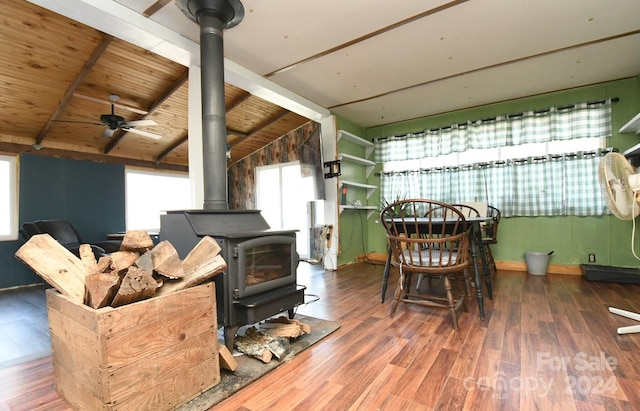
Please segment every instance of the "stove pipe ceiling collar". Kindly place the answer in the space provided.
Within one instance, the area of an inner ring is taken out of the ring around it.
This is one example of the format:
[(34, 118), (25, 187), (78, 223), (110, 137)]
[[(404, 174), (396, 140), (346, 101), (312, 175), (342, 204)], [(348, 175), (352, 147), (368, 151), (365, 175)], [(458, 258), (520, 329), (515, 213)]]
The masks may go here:
[(176, 0), (176, 4), (181, 11), (189, 18), (200, 25), (200, 16), (204, 13), (212, 14), (218, 17), (224, 24), (224, 28), (228, 29), (233, 27), (240, 23), (244, 17), (244, 8), (242, 4), (239, 0)]
[(176, 4), (183, 13), (200, 26), (201, 75), (202, 81), (202, 112), (203, 166), (204, 199), (203, 210), (228, 210), (227, 149), (227, 139), (224, 74), (223, 29), (233, 27), (241, 22), (244, 16), (244, 9), (239, 0), (176, 0)]

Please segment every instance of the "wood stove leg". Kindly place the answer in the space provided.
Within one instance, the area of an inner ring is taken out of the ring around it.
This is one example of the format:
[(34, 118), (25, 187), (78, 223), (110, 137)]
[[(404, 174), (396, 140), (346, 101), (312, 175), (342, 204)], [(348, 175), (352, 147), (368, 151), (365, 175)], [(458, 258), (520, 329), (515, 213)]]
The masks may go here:
[(224, 329), (224, 337), (225, 345), (230, 352), (233, 352), (234, 346), (235, 337), (237, 330), (241, 327), (238, 325), (236, 326), (225, 326)]
[(293, 319), (295, 315), (295, 311), (294, 308), (290, 308), (289, 310), (288, 308), (288, 317), (289, 319)]

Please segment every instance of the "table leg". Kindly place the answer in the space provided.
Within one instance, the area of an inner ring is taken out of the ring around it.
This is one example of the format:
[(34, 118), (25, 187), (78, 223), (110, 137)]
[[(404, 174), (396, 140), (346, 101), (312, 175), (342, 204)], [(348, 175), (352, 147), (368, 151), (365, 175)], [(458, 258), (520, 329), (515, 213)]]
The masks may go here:
[(387, 290), (389, 274), (392, 255), (392, 252), (390, 247), (388, 247), (388, 252), (384, 270), (383, 275), (383, 279), (381, 295), (381, 303), (384, 303), (385, 299), (386, 291)]
[(480, 224), (473, 224), (477, 246), (480, 251), (480, 255), (482, 260), (483, 270), (485, 278), (485, 282), (489, 299), (493, 299), (492, 287), (491, 278), (491, 272), (489, 268), (484, 245), (482, 239), (482, 234)]
[(477, 261), (477, 245), (475, 224), (473, 224), (472, 233), (472, 237), (470, 240), (470, 248), (474, 271), (474, 279), (479, 310), (481, 320), (485, 320), (485, 314), (483, 297), (479, 271)]

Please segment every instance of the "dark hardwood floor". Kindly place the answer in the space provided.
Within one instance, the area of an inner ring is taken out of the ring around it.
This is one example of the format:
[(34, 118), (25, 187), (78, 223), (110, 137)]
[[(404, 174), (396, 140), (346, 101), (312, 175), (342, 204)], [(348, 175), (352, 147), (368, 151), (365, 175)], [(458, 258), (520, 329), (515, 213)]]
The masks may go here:
[[(475, 297), (469, 300), (470, 312), (460, 314), (460, 331), (453, 330), (446, 310), (400, 304), (394, 318), (388, 318), (391, 295), (397, 281), (397, 271), (392, 271), (390, 292), (384, 305), (379, 302), (382, 266), (353, 264), (334, 272), (301, 268), (299, 279), (319, 300), (300, 307), (297, 312), (341, 322), (339, 330), (220, 404), (212, 410), (433, 410), (640, 410), (640, 334), (617, 335), (616, 328), (638, 322), (608, 313), (609, 306), (640, 312), (640, 286), (589, 282), (579, 276), (561, 275), (531, 276), (525, 273), (500, 271), (494, 282), (494, 300), (485, 299), (487, 316), (485, 322), (479, 319)], [(43, 321), (44, 300), (40, 294), (21, 304), (10, 294), (0, 292), (0, 323), (3, 329), (3, 342), (13, 354), (0, 359), (0, 410), (68, 410), (68, 406), (56, 394), (50, 356), (33, 359), (44, 352), (46, 317)], [(25, 362), (16, 359), (20, 346), (25, 349)]]
[(0, 326), (3, 331), (0, 341), (0, 368), (5, 368), (13, 364), (25, 362), (27, 360), (43, 357), (51, 354), (49, 329), (48, 325), (45, 294), (43, 285), (25, 288), (9, 289), (0, 291)]

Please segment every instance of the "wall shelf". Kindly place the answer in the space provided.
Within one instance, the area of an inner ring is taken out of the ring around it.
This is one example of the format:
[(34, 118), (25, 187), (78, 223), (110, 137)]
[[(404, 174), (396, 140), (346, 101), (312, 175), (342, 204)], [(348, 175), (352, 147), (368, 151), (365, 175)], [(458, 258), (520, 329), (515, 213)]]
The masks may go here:
[[(640, 134), (640, 113), (633, 118), (619, 129), (619, 133), (631, 133)], [(640, 156), (640, 143), (632, 147), (623, 152), (624, 156), (628, 158), (632, 157), (636, 157)]]
[[(364, 148), (364, 156), (345, 153), (338, 153), (338, 157), (340, 161), (347, 162), (364, 167), (365, 177), (365, 182), (375, 169), (376, 163), (369, 159), (374, 149), (374, 144), (365, 139), (343, 130), (337, 130), (337, 141), (343, 140), (348, 141)], [(378, 187), (377, 186), (355, 181), (340, 180), (338, 184), (350, 187), (366, 190), (367, 201)], [(340, 205), (339, 210), (340, 215), (345, 210), (366, 210), (368, 219), (378, 208), (372, 205), (355, 205), (349, 204), (347, 205)]]
[(640, 113), (624, 125), (619, 129), (619, 133), (631, 133), (640, 134)]
[(375, 206), (366, 206), (344, 205), (340, 205), (340, 214), (345, 210), (366, 210), (367, 212), (367, 218), (370, 218), (377, 209), (377, 207)]
[(374, 144), (371, 142), (355, 135), (346, 131), (342, 130), (337, 130), (337, 140), (344, 139), (358, 145), (365, 147), (365, 155), (368, 159), (374, 148)]
[(340, 183), (346, 186), (354, 187), (363, 188), (367, 190), (367, 199), (371, 198), (370, 197), (377, 188), (377, 186), (355, 182), (345, 180), (341, 180)]
[(373, 161), (363, 158), (344, 153), (339, 153), (338, 158), (342, 161), (347, 161), (358, 164), (366, 166), (365, 168), (366, 172), (366, 177), (369, 177), (375, 167), (376, 163)]

